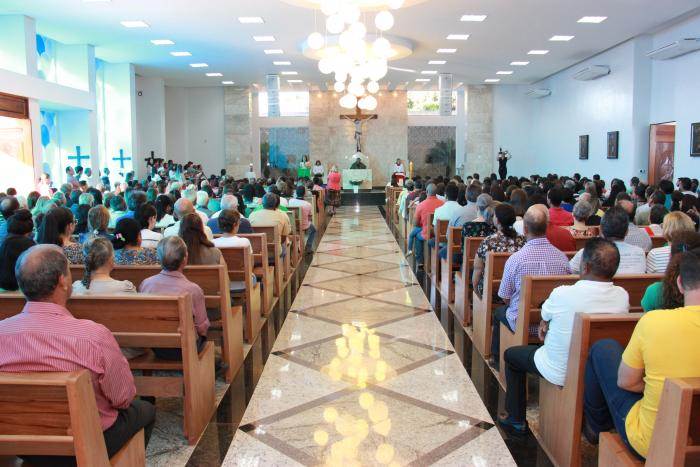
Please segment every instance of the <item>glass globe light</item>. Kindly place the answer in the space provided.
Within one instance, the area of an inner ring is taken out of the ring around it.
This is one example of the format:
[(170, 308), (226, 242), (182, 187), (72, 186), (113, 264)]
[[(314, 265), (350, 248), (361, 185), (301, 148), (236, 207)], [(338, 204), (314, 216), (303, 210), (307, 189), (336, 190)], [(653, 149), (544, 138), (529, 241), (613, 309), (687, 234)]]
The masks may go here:
[(404, 2), (404, 0), (388, 0), (388, 6), (393, 9), (398, 9), (402, 7)]
[(366, 103), (367, 103), (366, 98), (367, 97), (362, 97), (364, 98), (359, 99), (357, 103), (357, 105), (360, 109), (365, 110), (367, 110)]
[(358, 82), (351, 82), (348, 86), (348, 92), (356, 96), (357, 97), (364, 95), (365, 91), (364, 86)]
[(336, 81), (334, 84), (334, 91), (339, 93), (344, 91), (345, 90), (345, 86), (344, 82), (340, 81)]
[(341, 5), (341, 0), (323, 0), (321, 3), (321, 10), (324, 15), (329, 16), (333, 15), (339, 12)]
[(356, 40), (356, 38), (350, 31), (346, 30), (339, 35), (338, 42), (341, 47), (347, 51), (352, 49)]
[(379, 84), (375, 81), (371, 81), (367, 83), (366, 87), (368, 92), (372, 94), (374, 94), (378, 92), (379, 90)]
[(336, 70), (335, 75), (335, 81), (344, 83), (347, 79), (347, 73), (341, 73)]
[(338, 34), (342, 32), (344, 28), (344, 24), (343, 17), (338, 14), (333, 15), (328, 17), (326, 21), (326, 28), (330, 33), (334, 34)]
[(345, 94), (339, 101), (340, 105), (344, 108), (350, 109), (355, 108), (355, 107), (357, 103), (357, 97), (352, 94)]
[(373, 81), (378, 81), (384, 77), (388, 71), (388, 67), (386, 61), (381, 59), (374, 59), (368, 63), (369, 69), (368, 77)]
[(385, 58), (389, 56), (391, 49), (391, 44), (385, 37), (381, 37), (376, 39), (373, 43), (372, 48), (372, 52), (377, 56)]
[(365, 104), (365, 110), (375, 110), (377, 106), (377, 100), (374, 96), (370, 95), (368, 95), (363, 98), (364, 102), (365, 100), (364, 106)]
[(321, 49), (324, 45), (325, 41), (323, 36), (317, 32), (313, 32), (308, 36), (307, 41), (308, 46), (312, 49), (317, 50)]
[(394, 24), (394, 19), (392, 14), (389, 11), (385, 10), (378, 13), (375, 17), (375, 25), (378, 29), (382, 31), (386, 31), (392, 28)]
[(367, 30), (365, 25), (361, 22), (354, 22), (356, 23), (352, 23), (349, 27), (348, 30), (352, 35), (358, 39), (362, 39), (365, 37)]
[(350, 24), (354, 23), (359, 21), (361, 14), (361, 12), (358, 6), (352, 3), (346, 3), (342, 5), (340, 10), (340, 14), (345, 22), (345, 23)]
[(333, 72), (333, 62), (334, 61), (329, 58), (322, 58), (318, 63), (318, 68), (321, 73), (325, 74), (329, 74)]

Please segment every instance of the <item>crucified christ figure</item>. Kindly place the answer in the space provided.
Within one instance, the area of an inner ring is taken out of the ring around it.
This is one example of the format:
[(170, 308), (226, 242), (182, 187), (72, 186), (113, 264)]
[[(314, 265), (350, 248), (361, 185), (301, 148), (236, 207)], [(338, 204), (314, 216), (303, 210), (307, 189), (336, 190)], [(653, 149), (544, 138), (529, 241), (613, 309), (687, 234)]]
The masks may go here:
[(340, 118), (343, 119), (352, 121), (355, 126), (354, 137), (356, 145), (356, 152), (362, 152), (362, 125), (365, 120), (369, 120), (378, 118), (378, 115), (374, 114), (362, 114), (360, 107), (356, 107), (355, 114), (349, 115), (340, 115)]

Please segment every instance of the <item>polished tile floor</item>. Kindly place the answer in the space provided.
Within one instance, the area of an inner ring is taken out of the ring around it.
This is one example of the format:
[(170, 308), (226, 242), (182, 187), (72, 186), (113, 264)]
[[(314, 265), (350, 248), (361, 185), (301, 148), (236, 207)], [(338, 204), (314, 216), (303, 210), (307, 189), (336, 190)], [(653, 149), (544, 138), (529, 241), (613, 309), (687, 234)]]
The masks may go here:
[(188, 465), (217, 465), (221, 459), (226, 466), (313, 465), (516, 465), (467, 371), (462, 356), (457, 354), (377, 207), (341, 208), (328, 225), (289, 312), (266, 324), (262, 339), (274, 343), (267, 353), (266, 345), (254, 346), (243, 370), (225, 394), (215, 418), (191, 456)]

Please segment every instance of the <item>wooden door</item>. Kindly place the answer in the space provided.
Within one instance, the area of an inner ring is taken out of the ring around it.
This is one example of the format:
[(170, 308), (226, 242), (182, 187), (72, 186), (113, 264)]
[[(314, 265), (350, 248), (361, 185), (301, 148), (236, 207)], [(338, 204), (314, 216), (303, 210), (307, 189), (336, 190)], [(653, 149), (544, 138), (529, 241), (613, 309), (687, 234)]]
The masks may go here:
[(648, 173), (649, 183), (655, 184), (664, 179), (673, 181), (674, 163), (675, 135), (676, 126), (675, 122), (668, 122), (670, 123), (654, 124), (650, 125), (650, 138), (649, 161)]

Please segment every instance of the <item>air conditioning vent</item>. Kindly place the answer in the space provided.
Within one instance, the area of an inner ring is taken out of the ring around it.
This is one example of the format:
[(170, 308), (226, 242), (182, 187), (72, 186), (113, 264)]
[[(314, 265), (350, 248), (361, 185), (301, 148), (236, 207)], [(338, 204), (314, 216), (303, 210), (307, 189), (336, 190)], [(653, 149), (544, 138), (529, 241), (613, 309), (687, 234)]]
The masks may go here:
[(700, 38), (685, 38), (671, 43), (646, 53), (647, 57), (656, 60), (668, 60), (700, 49)]
[(606, 75), (610, 74), (610, 69), (608, 66), (600, 65), (593, 65), (585, 68), (579, 71), (573, 75), (573, 78), (580, 81), (587, 81), (596, 79)]
[(543, 98), (548, 96), (552, 94), (550, 89), (531, 89), (524, 94), (527, 96), (533, 98)]

